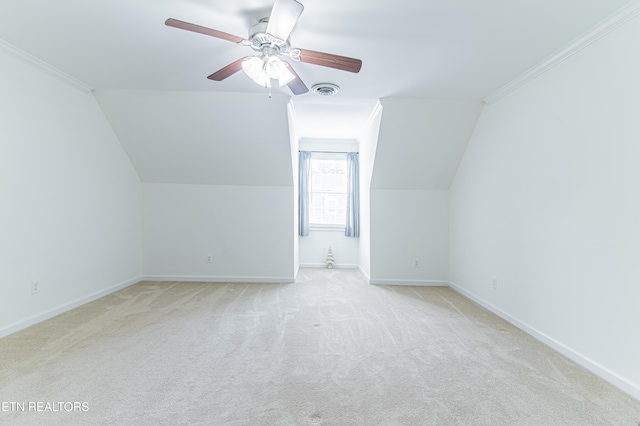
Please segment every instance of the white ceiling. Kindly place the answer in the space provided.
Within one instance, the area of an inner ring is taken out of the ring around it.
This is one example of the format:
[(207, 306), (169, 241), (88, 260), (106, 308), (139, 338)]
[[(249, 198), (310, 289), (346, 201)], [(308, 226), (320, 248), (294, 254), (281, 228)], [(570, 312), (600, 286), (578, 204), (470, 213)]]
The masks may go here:
[[(274, 102), (269, 103), (266, 92), (240, 72), (219, 83), (205, 77), (253, 50), (223, 40), (165, 26), (163, 21), (172, 17), (247, 38), (249, 25), (268, 15), (274, 0), (0, 0), (0, 40), (42, 61), (95, 89), (95, 96), (144, 181), (168, 181), (200, 183), (243, 184), (246, 176), (219, 178), (203, 159), (212, 158), (211, 144), (233, 144), (213, 151), (239, 157), (241, 152), (256, 152), (252, 161), (258, 161), (270, 146), (277, 146), (278, 166), (288, 154), (278, 138), (288, 133), (286, 111), (269, 111), (274, 104), (284, 104), (291, 94), (287, 87), (274, 89)], [(316, 96), (311, 92), (294, 98), (298, 136), (310, 139), (358, 139), (377, 99), (406, 98), (459, 101), (480, 101), (634, 0), (300, 0), (306, 7), (290, 37), (292, 46), (362, 59), (364, 65), (358, 74), (302, 63), (291, 63), (308, 87), (324, 81), (340, 85), (340, 93), (330, 98)], [(457, 138), (453, 124), (450, 136), (432, 141), (431, 155), (449, 152), (451, 141)], [(244, 107), (225, 107), (235, 97), (246, 103)], [(282, 172), (273, 178), (273, 185), (290, 180)], [(217, 163), (220, 173), (240, 163)], [(203, 109), (215, 116), (215, 135)], [(271, 129), (274, 137), (257, 138), (267, 128)], [(437, 178), (445, 180), (455, 169)], [(169, 164), (179, 158), (181, 166)], [(142, 129), (141, 122), (153, 128)]]
[[(295, 68), (308, 86), (327, 81), (341, 85), (340, 98), (419, 97), (457, 99), (482, 99), (625, 5), (628, 0), (316, 0), (302, 0), (305, 8), (290, 38), (293, 46), (359, 58), (364, 62), (361, 73), (353, 74), (315, 65), (296, 63)], [(192, 90), (259, 93), (265, 91), (239, 72), (221, 83), (210, 81), (205, 77), (238, 58), (251, 54), (252, 50), (227, 41), (165, 26), (163, 21), (172, 17), (245, 37), (251, 22), (268, 15), (273, 0), (120, 0), (97, 1), (76, 0), (1, 0), (0, 5), (0, 38), (97, 89)], [(313, 98), (309, 92), (301, 97)]]

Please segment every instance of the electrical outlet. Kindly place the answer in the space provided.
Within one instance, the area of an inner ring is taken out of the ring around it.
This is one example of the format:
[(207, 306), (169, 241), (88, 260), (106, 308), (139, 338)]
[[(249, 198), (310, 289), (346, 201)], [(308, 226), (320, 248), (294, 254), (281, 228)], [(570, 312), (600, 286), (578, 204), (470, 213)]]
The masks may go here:
[(414, 261), (414, 268), (419, 268), (419, 261), (420, 260), (416, 259)]
[(212, 254), (207, 254), (206, 259), (206, 263), (212, 263), (213, 259), (213, 258)]
[(492, 287), (495, 291), (498, 287), (498, 280), (497, 278), (493, 278), (492, 283)]
[(31, 294), (34, 295), (40, 292), (40, 284), (39, 280), (34, 280), (32, 281), (31, 282)]

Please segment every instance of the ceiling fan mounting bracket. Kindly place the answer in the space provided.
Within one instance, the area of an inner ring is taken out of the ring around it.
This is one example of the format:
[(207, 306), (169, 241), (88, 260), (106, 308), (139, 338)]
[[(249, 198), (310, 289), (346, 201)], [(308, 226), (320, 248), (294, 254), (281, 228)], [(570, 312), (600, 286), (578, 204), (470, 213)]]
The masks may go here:
[(261, 53), (265, 52), (265, 48), (271, 49), (271, 54), (279, 55), (286, 54), (291, 50), (290, 45), (288, 40), (284, 40), (284, 41), (272, 36), (266, 32), (269, 20), (269, 18), (262, 18), (258, 23), (251, 27), (249, 31), (248, 45), (255, 51)]

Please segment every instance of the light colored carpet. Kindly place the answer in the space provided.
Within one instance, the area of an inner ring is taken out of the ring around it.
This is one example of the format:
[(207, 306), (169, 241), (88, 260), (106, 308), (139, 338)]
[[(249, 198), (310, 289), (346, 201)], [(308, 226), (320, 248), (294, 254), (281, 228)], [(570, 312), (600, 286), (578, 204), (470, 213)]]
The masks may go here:
[[(141, 283), (0, 340), (0, 402), (22, 402), (25, 406), (0, 413), (0, 424), (110, 424), (319, 425), (639, 425), (640, 403), (448, 288), (382, 287), (367, 285), (355, 270), (302, 270), (296, 284)], [(57, 403), (85, 403), (79, 411), (68, 412)], [(29, 411), (29, 403), (41, 403), (40, 407), (61, 411)]]

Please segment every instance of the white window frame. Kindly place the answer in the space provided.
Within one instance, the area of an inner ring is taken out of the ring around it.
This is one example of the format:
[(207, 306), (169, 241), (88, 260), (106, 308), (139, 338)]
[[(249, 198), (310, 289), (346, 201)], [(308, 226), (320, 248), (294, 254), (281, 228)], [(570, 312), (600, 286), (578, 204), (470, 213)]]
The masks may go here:
[[(311, 161), (316, 160), (342, 160), (347, 161), (347, 152), (322, 152), (312, 151)], [(310, 220), (309, 227), (310, 230), (337, 231), (335, 232), (340, 231), (344, 232), (346, 224), (332, 224), (312, 223)], [(310, 206), (313, 199), (312, 183), (310, 183)], [(346, 216), (345, 219), (346, 222)]]

